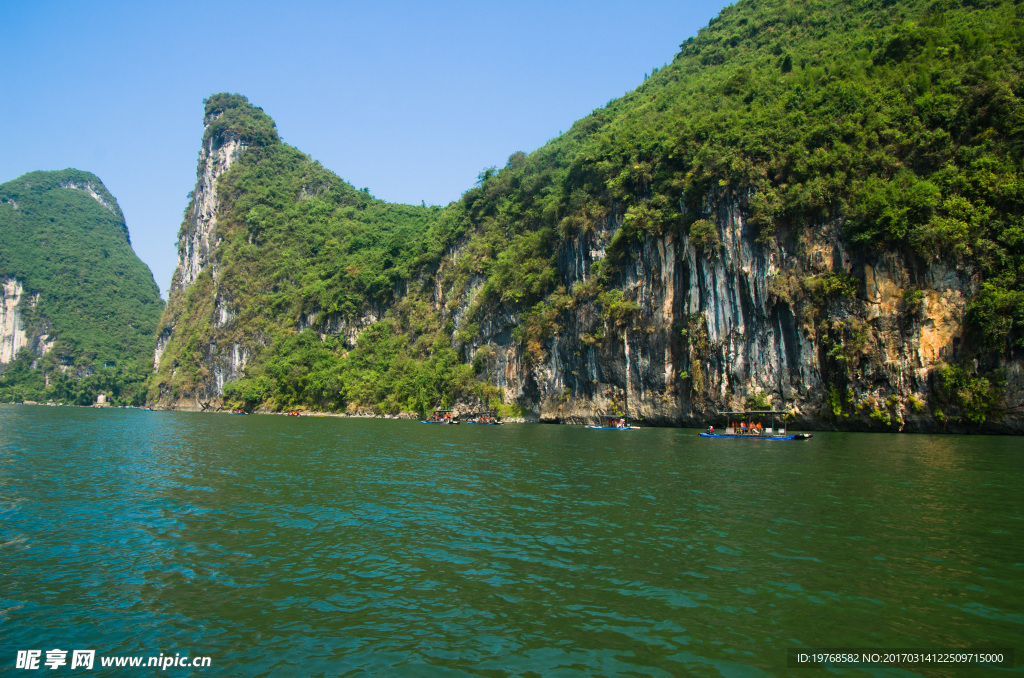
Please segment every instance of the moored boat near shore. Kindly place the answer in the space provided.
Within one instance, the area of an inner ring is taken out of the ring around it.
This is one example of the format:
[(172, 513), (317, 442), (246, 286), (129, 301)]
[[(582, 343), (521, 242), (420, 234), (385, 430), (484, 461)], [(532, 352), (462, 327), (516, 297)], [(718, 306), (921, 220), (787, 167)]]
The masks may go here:
[(452, 410), (439, 410), (434, 411), (427, 420), (422, 420), (421, 423), (428, 424), (434, 424), (451, 425), (460, 423)]
[[(751, 410), (736, 412), (724, 412), (719, 414), (725, 417), (725, 428), (717, 432), (711, 425), (706, 432), (702, 432), (699, 436), (714, 438), (734, 438), (754, 440), (802, 440), (811, 438), (812, 434), (800, 433), (792, 434), (787, 432), (784, 421), (789, 413), (782, 411), (760, 410)], [(766, 420), (769, 425), (764, 427)]]
[(470, 416), (466, 423), (468, 424), (483, 425), (499, 425), (503, 424), (494, 411), (489, 410), (482, 412), (476, 413)]
[(631, 430), (639, 427), (632, 425), (628, 417), (620, 415), (605, 415), (602, 419), (603, 424), (591, 425), (588, 428), (596, 429), (619, 430)]

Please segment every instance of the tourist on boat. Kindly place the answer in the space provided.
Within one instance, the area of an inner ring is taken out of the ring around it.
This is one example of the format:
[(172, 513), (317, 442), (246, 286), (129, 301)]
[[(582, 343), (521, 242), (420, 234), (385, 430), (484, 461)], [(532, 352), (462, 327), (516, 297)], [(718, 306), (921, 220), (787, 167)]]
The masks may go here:
[(741, 433), (745, 434), (746, 432), (747, 434), (747, 425), (745, 421), (741, 423)]
[(708, 433), (710, 434), (714, 434), (714, 429), (713, 425), (708, 427)]

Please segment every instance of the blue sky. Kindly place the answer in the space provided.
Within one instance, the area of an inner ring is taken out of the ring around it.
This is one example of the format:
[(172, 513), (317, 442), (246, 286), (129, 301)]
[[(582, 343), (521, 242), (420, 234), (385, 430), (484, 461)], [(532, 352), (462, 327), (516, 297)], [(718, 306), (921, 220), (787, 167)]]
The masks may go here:
[(195, 176), (202, 131), (203, 98), (220, 91), (241, 93), (275, 119), (281, 137), (359, 188), (391, 202), (446, 204), (470, 188), (483, 168), (504, 165), (511, 152), (535, 150), (583, 116), (639, 85), (650, 70), (671, 61), (680, 43), (700, 29), (728, 3), (718, 0), (671, 2), (657, 0), (569, 2), (346, 2), (103, 1), (0, 0), (0, 126), (0, 183), (28, 172), (72, 167), (95, 173), (122, 205), (136, 253), (150, 266), (165, 298), (176, 260), (176, 236)]

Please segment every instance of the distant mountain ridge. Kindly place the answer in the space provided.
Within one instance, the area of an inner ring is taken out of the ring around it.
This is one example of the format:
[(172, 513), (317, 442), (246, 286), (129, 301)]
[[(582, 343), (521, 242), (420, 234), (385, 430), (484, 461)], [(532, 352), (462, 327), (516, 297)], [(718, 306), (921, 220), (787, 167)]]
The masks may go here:
[(100, 390), (105, 390), (113, 402), (140, 401), (157, 322), (164, 306), (150, 270), (133, 252), (122, 210), (99, 178), (87, 171), (67, 170), (31, 172), (0, 186), (0, 281), (3, 285), (0, 331), (0, 398), (54, 399), (88, 404)]
[[(161, 350), (149, 397), (169, 407), (296, 407), (378, 414), (417, 413), (438, 405), (503, 408), (506, 413), (554, 421), (584, 421), (600, 412), (625, 412), (661, 424), (702, 424), (720, 410), (785, 406), (806, 426), (877, 430), (1021, 430), (1024, 411), (1024, 90), (1024, 12), (1018, 2), (761, 1), (733, 4), (636, 90), (579, 120), (570, 131), (529, 155), (515, 152), (504, 169), (484, 169), (477, 185), (445, 209), (385, 204), (354, 188), (280, 140), (269, 118), (237, 94), (210, 97), (196, 193), (179, 244), (180, 289), (172, 293), (162, 325)], [(215, 155), (229, 141), (236, 150), (229, 164)]]

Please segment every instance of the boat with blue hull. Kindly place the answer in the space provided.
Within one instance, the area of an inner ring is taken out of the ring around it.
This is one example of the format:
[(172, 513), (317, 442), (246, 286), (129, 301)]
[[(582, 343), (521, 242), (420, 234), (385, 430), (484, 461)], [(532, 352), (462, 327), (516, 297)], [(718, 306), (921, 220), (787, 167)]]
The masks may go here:
[[(766, 410), (751, 410), (745, 411), (720, 413), (725, 419), (725, 425), (724, 430), (716, 431), (714, 426), (710, 426), (707, 431), (698, 434), (702, 437), (753, 440), (804, 440), (812, 438), (812, 434), (804, 433), (788, 433), (785, 424), (789, 412)], [(768, 427), (764, 426), (764, 422), (768, 422)]]
[(768, 435), (761, 436), (753, 435), (728, 435), (713, 433), (703, 432), (699, 434), (701, 437), (720, 438), (727, 438), (732, 439), (741, 438), (751, 440), (803, 440), (810, 439), (813, 435), (802, 433), (784, 436)]

